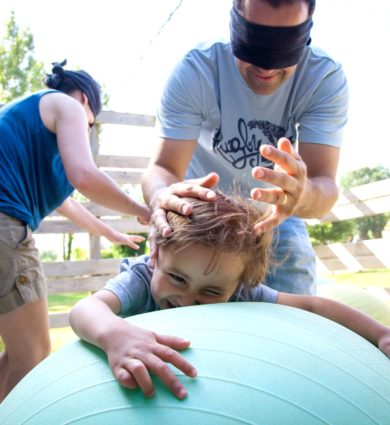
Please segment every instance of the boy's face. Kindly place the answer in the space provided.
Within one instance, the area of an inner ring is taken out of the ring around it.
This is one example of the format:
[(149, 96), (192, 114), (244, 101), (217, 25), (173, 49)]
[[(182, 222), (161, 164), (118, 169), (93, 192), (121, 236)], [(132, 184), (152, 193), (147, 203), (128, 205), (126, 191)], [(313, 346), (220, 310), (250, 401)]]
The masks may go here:
[(206, 304), (227, 302), (233, 294), (239, 284), (240, 277), (244, 269), (244, 264), (242, 260), (237, 254), (223, 253), (219, 257), (217, 266), (213, 269), (211, 273), (205, 274), (214, 253), (214, 249), (198, 245), (192, 245), (177, 252), (170, 248), (160, 247), (158, 257), (151, 282), (151, 290), (154, 300), (162, 309), (200, 304)]

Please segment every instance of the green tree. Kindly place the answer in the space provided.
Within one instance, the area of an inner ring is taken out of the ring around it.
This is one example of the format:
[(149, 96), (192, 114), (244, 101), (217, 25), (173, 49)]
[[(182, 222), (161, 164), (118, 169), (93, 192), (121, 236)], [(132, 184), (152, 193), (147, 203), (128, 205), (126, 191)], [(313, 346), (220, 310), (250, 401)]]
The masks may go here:
[[(343, 189), (349, 189), (358, 186), (390, 178), (390, 169), (379, 165), (371, 168), (366, 167), (349, 172), (341, 179), (340, 184)], [(353, 220), (356, 224), (356, 228), (360, 238), (364, 240), (369, 239), (382, 237), (382, 232), (386, 225), (390, 217), (389, 213), (376, 214), (377, 215), (358, 218)]]
[(373, 167), (365, 167), (355, 170), (349, 172), (341, 178), (340, 185), (343, 189), (349, 189), (358, 186), (386, 179), (390, 177), (390, 169), (380, 165)]
[[(363, 240), (375, 238), (381, 238), (383, 230), (390, 217), (390, 214), (378, 214), (378, 215), (348, 220), (338, 221), (331, 223), (324, 223), (307, 227), (313, 245), (326, 244), (334, 242), (339, 242), (344, 243), (350, 241), (356, 233)], [(386, 179), (390, 177), (390, 170), (382, 166), (376, 166), (374, 167), (366, 167), (356, 170), (351, 171), (341, 178), (340, 185), (342, 189), (350, 189), (354, 187)]]
[(346, 220), (342, 221), (338, 221), (330, 223), (324, 223), (308, 226), (308, 230), (311, 241), (314, 246), (319, 245), (333, 243), (338, 242), (345, 243), (351, 240), (355, 232), (356, 224), (351, 220)]
[(43, 80), (45, 76), (43, 69), (43, 64), (34, 58), (34, 41), (33, 36), (29, 29), (20, 29), (16, 22), (15, 14), (12, 12), (10, 17), (6, 24), (5, 33), (3, 37), (0, 41), (0, 102), (5, 103), (22, 95), (43, 88)]

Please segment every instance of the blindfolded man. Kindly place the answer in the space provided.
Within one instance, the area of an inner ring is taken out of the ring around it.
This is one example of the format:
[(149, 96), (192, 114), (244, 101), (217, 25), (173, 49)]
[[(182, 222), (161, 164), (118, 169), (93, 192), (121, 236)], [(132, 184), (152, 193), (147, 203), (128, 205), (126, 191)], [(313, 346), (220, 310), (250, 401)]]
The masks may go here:
[[(160, 138), (155, 155), (143, 179), (144, 196), (153, 211), (153, 221), (156, 228), (169, 237), (170, 229), (166, 219), (166, 210), (178, 211), (185, 215), (191, 213), (191, 206), (181, 198), (187, 196), (214, 201), (214, 186), (228, 193), (234, 190), (270, 205), (271, 213), (255, 227), (258, 233), (275, 226), (275, 244), (276, 268), (269, 271), (265, 283), (277, 290), (294, 293), (314, 293), (315, 273), (315, 258), (302, 218), (318, 218), (325, 215), (335, 203), (339, 192), (335, 182), (343, 129), (347, 120), (348, 89), (346, 79), (341, 66), (320, 49), (312, 47), (310, 36), (315, 0), (234, 0), (231, 13), (230, 43), (216, 42), (191, 50), (176, 67), (168, 81), (162, 96), (157, 118), (157, 125)], [(154, 248), (151, 258), (157, 258), (158, 252)]]

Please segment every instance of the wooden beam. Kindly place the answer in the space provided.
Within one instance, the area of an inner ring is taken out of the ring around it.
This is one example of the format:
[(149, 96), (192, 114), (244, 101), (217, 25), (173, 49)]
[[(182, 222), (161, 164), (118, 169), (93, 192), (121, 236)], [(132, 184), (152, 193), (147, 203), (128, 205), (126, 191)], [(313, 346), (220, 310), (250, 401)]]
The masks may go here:
[[(318, 268), (320, 273), (327, 273), (337, 271), (357, 271), (384, 268), (390, 268), (390, 239), (375, 239), (346, 244), (336, 243), (314, 247), (318, 262)], [(387, 285), (383, 287), (390, 287), (390, 282), (386, 283), (382, 282)]]
[(151, 115), (136, 114), (110, 111), (105, 110), (100, 113), (97, 118), (97, 122), (100, 124), (114, 124), (127, 125), (147, 127), (154, 127), (155, 123), (155, 117)]
[(95, 157), (95, 162), (98, 167), (113, 168), (146, 168), (149, 162), (150, 158), (148, 157), (123, 156), (110, 155), (99, 155)]
[(84, 261), (69, 261), (47, 262), (42, 263), (44, 271), (46, 277), (73, 277), (88, 275), (99, 275), (116, 274), (119, 270), (120, 259), (111, 258), (113, 259), (86, 260)]
[(69, 325), (69, 312), (65, 312), (67, 313), (49, 313), (49, 327), (51, 328), (55, 328), (68, 327)]
[[(43, 221), (35, 232), (35, 233), (40, 234), (49, 234), (53, 233), (57, 234), (66, 233), (85, 233), (85, 230), (70, 222), (66, 220), (62, 219), (47, 219)], [(116, 230), (123, 233), (137, 233), (148, 232), (149, 230), (148, 226), (141, 225), (134, 217), (129, 218), (125, 218), (113, 219), (104, 218), (101, 220)]]
[(106, 170), (102, 170), (107, 174), (120, 185), (123, 184), (140, 184), (143, 175), (143, 171), (132, 171), (118, 170), (104, 169)]
[(75, 277), (62, 278), (60, 277), (56, 278), (48, 279), (48, 293), (51, 294), (72, 293), (77, 292), (93, 292), (98, 290), (102, 288), (107, 282), (110, 278), (114, 277), (118, 273), (116, 272), (111, 275), (95, 276), (85, 277), (81, 277), (73, 278)]
[(347, 190), (343, 190), (340, 194), (339, 198), (329, 214), (320, 220), (314, 219), (309, 219), (305, 221), (310, 225), (326, 222), (331, 222), (338, 221), (366, 216), (370, 216), (382, 213), (390, 212), (390, 179), (386, 179)]

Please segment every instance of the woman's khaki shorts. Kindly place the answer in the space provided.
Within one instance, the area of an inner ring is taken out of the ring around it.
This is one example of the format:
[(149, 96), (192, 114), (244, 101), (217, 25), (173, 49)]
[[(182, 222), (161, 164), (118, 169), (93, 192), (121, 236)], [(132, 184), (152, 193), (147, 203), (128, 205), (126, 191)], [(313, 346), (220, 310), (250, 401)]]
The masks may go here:
[(31, 229), (20, 221), (4, 214), (0, 212), (0, 314), (7, 313), (25, 304), (33, 302), (46, 297), (47, 293), (46, 285), (42, 268), (39, 257), (39, 253), (36, 247), (32, 234)]

